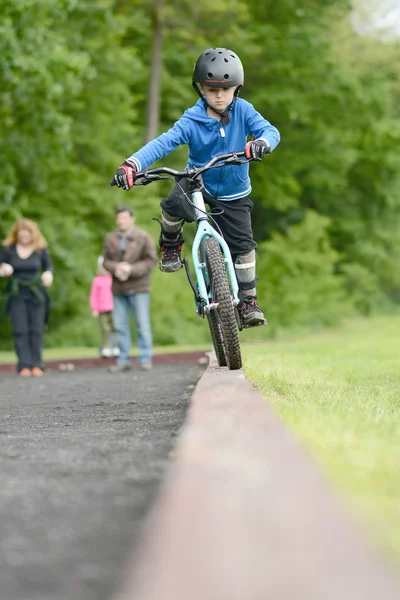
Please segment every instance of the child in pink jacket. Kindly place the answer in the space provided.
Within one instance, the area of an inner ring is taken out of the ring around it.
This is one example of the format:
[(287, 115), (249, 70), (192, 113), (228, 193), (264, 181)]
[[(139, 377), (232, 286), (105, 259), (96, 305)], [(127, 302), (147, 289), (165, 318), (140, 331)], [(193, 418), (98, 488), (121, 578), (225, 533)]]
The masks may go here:
[(98, 257), (98, 268), (97, 273), (92, 282), (90, 297), (90, 306), (93, 316), (99, 319), (102, 343), (101, 350), (101, 356), (109, 358), (110, 357), (119, 355), (119, 349), (117, 345), (117, 337), (112, 316), (113, 306), (113, 297), (111, 289), (112, 281), (112, 277), (110, 273), (103, 268), (103, 256)]

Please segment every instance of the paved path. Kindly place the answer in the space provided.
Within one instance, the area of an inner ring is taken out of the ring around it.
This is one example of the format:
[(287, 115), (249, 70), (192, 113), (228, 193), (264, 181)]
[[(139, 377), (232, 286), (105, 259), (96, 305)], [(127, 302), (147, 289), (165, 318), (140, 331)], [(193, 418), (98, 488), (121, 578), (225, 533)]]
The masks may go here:
[(159, 482), (163, 475), (178, 431), (185, 417), (190, 396), (204, 368), (194, 364), (179, 365), (161, 365), (147, 373), (134, 371), (115, 376), (102, 369), (76, 371), (71, 373), (47, 372), (43, 378), (21, 379), (14, 375), (0, 375), (0, 600), (102, 600), (108, 598), (115, 587), (125, 558), (138, 539), (142, 520), (154, 498)]
[(337, 501), (314, 465), (286, 432), (269, 407), (240, 373), (214, 367), (207, 370), (193, 395), (187, 421), (180, 436), (173, 464), (146, 526), (144, 541), (127, 568), (125, 578), (113, 600), (400, 600), (400, 581), (391, 569), (366, 542)]

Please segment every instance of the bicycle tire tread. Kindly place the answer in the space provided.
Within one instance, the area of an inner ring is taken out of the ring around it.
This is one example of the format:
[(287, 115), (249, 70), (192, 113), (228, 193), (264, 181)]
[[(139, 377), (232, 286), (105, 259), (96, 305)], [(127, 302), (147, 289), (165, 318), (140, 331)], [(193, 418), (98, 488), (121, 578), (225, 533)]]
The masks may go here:
[(242, 362), (238, 330), (236, 318), (232, 301), (232, 296), (224, 263), (219, 243), (216, 239), (210, 237), (205, 240), (206, 259), (217, 301), (219, 306), (216, 310), (222, 326), (221, 336), (224, 347), (227, 365), (230, 370), (236, 370), (242, 368)]
[[(208, 323), (212, 341), (217, 360), (219, 366), (225, 367), (227, 364), (220, 326), (219, 325), (218, 320), (214, 312), (212, 311), (207, 313), (206, 317)], [(206, 263), (205, 248), (205, 244), (201, 243), (199, 250), (199, 256), (201, 263)]]

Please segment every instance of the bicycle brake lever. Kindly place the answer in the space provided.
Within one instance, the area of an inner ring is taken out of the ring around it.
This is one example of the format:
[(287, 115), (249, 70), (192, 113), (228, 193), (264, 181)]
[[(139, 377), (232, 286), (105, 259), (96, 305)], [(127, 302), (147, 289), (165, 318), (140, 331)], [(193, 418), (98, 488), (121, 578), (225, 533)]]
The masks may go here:
[(225, 160), (224, 163), (225, 164), (244, 164), (245, 162), (249, 162), (247, 160), (245, 161), (240, 158), (237, 156), (233, 156)]
[(140, 180), (139, 179), (135, 185), (142, 185), (144, 186), (149, 184), (157, 180), (164, 179), (160, 176), (155, 174), (152, 174), (148, 175), (144, 175)]

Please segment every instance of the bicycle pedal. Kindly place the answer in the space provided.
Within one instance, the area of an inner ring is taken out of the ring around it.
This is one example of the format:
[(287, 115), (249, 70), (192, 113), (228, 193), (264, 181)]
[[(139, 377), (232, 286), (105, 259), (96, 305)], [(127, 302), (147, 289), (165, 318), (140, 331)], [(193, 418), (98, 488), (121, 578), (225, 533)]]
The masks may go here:
[(175, 272), (181, 269), (184, 265), (181, 263), (180, 265), (173, 268), (172, 268), (168, 266), (164, 266), (160, 260), (159, 263), (158, 263), (160, 271), (165, 272)]

